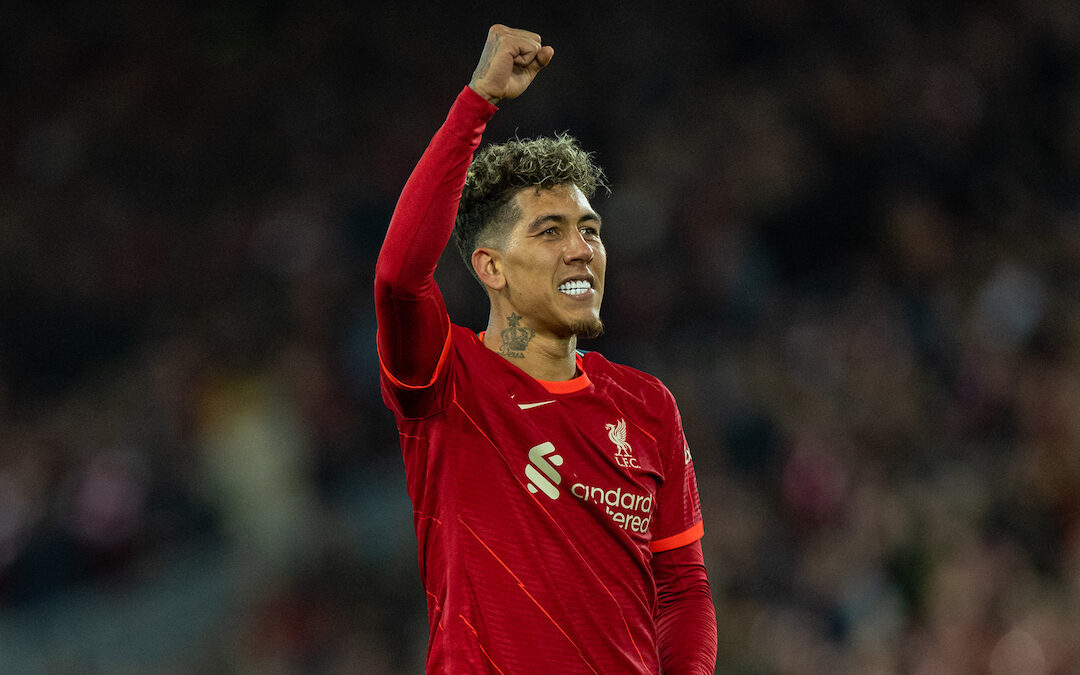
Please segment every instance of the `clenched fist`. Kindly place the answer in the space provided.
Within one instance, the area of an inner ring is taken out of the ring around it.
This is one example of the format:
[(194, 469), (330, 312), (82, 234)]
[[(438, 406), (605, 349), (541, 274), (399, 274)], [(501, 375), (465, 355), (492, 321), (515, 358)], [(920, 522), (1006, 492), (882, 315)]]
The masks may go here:
[(489, 30), (485, 47), (469, 84), (472, 89), (495, 105), (502, 99), (512, 99), (520, 95), (530, 84), (537, 73), (551, 61), (554, 51), (551, 46), (542, 45), (541, 38), (538, 34), (523, 30), (509, 28), (500, 24), (495, 24)]

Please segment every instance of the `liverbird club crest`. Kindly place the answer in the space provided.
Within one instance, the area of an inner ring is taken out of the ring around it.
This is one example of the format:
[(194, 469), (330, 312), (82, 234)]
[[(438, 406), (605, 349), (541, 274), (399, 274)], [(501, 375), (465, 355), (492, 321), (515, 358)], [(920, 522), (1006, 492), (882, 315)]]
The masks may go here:
[(609, 440), (616, 446), (616, 450), (614, 458), (617, 464), (623, 467), (630, 468), (640, 468), (635, 457), (632, 454), (632, 447), (627, 441), (627, 424), (625, 419), (621, 419), (616, 423), (609, 423), (605, 424), (608, 434)]

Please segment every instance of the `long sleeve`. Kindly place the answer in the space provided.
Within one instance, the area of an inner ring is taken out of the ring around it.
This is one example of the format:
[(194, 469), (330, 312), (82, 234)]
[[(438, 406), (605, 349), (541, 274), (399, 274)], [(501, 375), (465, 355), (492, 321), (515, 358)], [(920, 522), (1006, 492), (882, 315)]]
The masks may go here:
[(666, 675), (705, 675), (714, 673), (717, 653), (716, 617), (706, 573), (700, 541), (695, 541), (691, 544), (655, 554), (652, 562), (658, 597), (656, 613), (657, 641), (662, 673)]
[(375, 305), (378, 324), (378, 348), (382, 365), (388, 375), (407, 387), (424, 387), (433, 379), (449, 333), (449, 321), (442, 296), (434, 280), (435, 267), (450, 238), (468, 168), (487, 122), (497, 108), (466, 86), (454, 102), (445, 121), (434, 136), (402, 190), (381, 249), (375, 271)]

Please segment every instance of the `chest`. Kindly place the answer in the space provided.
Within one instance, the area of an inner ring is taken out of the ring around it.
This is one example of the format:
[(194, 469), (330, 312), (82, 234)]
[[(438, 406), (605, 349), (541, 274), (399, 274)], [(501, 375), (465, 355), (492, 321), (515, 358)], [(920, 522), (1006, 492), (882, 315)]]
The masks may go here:
[[(485, 438), (495, 463), (512, 475), (507, 482), (517, 493), (517, 498), (531, 502), (528, 492), (550, 512), (570, 514), (584, 512), (634, 534), (645, 535), (657, 504), (657, 496), (664, 479), (661, 438), (663, 433), (650, 418), (642, 418), (632, 406), (595, 391), (562, 396), (526, 391), (503, 392), (474, 390), (471, 395), (488, 397), (485, 401), (471, 400), (477, 412), (470, 421)], [(462, 402), (468, 407), (470, 395)]]

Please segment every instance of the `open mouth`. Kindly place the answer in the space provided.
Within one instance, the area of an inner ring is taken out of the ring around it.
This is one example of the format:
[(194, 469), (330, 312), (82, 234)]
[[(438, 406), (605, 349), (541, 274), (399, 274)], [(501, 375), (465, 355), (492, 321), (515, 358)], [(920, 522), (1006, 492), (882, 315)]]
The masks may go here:
[(570, 280), (559, 285), (556, 289), (560, 292), (572, 296), (584, 295), (592, 290), (592, 283), (587, 280)]

